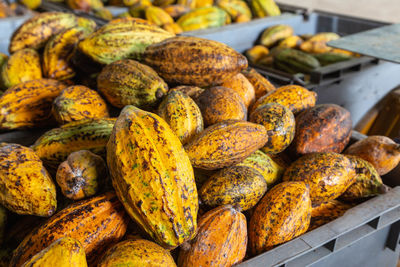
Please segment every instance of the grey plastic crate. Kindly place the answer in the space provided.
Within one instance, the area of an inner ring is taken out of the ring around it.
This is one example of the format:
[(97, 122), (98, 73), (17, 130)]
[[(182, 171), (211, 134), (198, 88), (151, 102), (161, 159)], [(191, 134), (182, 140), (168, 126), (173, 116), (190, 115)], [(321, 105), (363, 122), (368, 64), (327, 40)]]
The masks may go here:
[(2, 53), (9, 54), (8, 51), (9, 41), (14, 31), (26, 20), (32, 17), (32, 13), (29, 13), (23, 16), (11, 17), (0, 19), (0, 52)]
[(242, 267), (257, 267), (276, 266), (283, 267), (320, 266), (327, 267), (331, 266), (350, 267), (358, 266), (369, 267), (383, 266), (387, 267), (396, 266), (399, 258), (400, 248), (399, 244), (400, 228), (400, 185), (385, 194), (371, 199), (349, 210), (341, 217), (331, 222), (258, 256), (236, 265)]

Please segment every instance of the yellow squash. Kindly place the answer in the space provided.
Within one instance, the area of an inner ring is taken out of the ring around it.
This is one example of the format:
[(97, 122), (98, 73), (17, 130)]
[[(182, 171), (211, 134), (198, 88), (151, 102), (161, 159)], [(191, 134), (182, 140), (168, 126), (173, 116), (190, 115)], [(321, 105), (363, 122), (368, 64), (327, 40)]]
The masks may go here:
[(64, 237), (55, 241), (49, 246), (35, 255), (22, 265), (22, 267), (34, 267), (49, 266), (68, 267), (72, 266), (77, 267), (87, 267), (86, 257), (84, 249), (79, 241), (70, 237)]
[(52, 123), (51, 110), (51, 106), (53, 101), (66, 86), (64, 83), (54, 80), (48, 79), (40, 79), (21, 83), (6, 90), (0, 98), (0, 106), (2, 107), (0, 110), (0, 129), (14, 129), (47, 125)]
[(18, 214), (42, 216), (47, 217), (51, 216), (55, 211), (57, 206), (56, 195), (56, 189), (54, 184), (46, 169), (43, 166), (42, 162), (36, 154), (29, 148), (16, 144), (12, 144), (0, 143), (0, 202), (8, 209)]
[(178, 137), (183, 145), (185, 144), (196, 135), (203, 131), (203, 120), (201, 112), (199, 108), (192, 98), (191, 98), (184, 93), (175, 90), (170, 92), (159, 106), (158, 109), (158, 115), (166, 121), (174, 132)]
[(103, 99), (97, 92), (85, 86), (79, 85), (66, 87), (61, 93), (54, 101), (52, 107), (52, 113), (55, 118), (59, 124), (63, 124), (71, 122), (76, 121), (87, 119), (97, 119), (109, 117), (109, 115), (106, 102)]
[(194, 167), (209, 170), (213, 170), (234, 165), (242, 161), (265, 144), (267, 140), (267, 136), (265, 127), (247, 121), (229, 120), (211, 126), (206, 129), (187, 144), (185, 148)]
[(2, 65), (1, 72), (1, 79), (3, 88), (8, 88), (23, 82), (25, 82), (42, 78), (42, 71), (40, 62), (40, 58), (39, 54), (35, 50), (28, 48), (22, 49), (12, 54), (9, 58), (6, 63)]
[(188, 157), (179, 140), (165, 121), (155, 114), (141, 110), (133, 106), (126, 106), (121, 113), (116, 122), (107, 147), (107, 161), (116, 193), (130, 216), (159, 244), (166, 248), (173, 248), (194, 237), (197, 223), (198, 199), (193, 170)]

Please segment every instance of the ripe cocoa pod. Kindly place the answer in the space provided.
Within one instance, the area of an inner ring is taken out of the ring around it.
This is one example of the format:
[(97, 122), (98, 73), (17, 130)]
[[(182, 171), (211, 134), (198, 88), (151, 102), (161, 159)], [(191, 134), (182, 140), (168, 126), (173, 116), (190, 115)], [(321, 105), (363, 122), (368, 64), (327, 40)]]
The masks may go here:
[(292, 145), (293, 150), (297, 154), (304, 154), (318, 152), (333, 152), (340, 153), (346, 146), (350, 140), (352, 129), (352, 122), (350, 112), (340, 106), (333, 104), (321, 104), (306, 110), (299, 114), (296, 120), (296, 133)]
[(329, 201), (313, 205), (312, 204), (311, 219), (310, 225), (308, 231), (310, 231), (319, 227), (342, 216), (346, 211), (352, 207), (352, 205), (341, 202), (337, 200), (331, 200)]
[(254, 90), (255, 88), (255, 99), (258, 100), (258, 99), (266, 94), (276, 90), (276, 87), (266, 78), (259, 73), (255, 70), (255, 69), (252, 68), (244, 70), (243, 69), (242, 74), (252, 83)]
[(301, 181), (309, 185), (310, 189), (310, 196), (313, 203), (319, 203), (335, 199), (345, 192), (356, 180), (356, 173), (353, 165), (349, 159), (345, 156), (337, 153), (330, 152), (328, 153), (313, 153), (305, 155), (301, 157), (290, 165), (286, 170), (283, 176), (283, 181)]
[(273, 248), (275, 246), (288, 241), (306, 232), (310, 223), (311, 215), (311, 201), (308, 186), (302, 182), (284, 182), (275, 186), (266, 193), (254, 210), (249, 223), (249, 246), (251, 254), (256, 255)]
[(268, 103), (260, 106), (252, 112), (250, 117), (250, 121), (256, 123), (263, 125), (266, 128), (268, 140), (266, 144), (263, 148), (263, 152), (275, 154), (279, 153), (286, 149), (291, 143), (295, 135), (295, 128), (296, 122), (293, 113), (286, 107), (280, 104), (274, 103)]
[(239, 73), (227, 80), (222, 83), (221, 86), (233, 89), (233, 90), (239, 94), (243, 101), (246, 107), (247, 108), (255, 102), (255, 91), (253, 85), (247, 79), (243, 74)]
[(153, 69), (134, 60), (125, 59), (114, 62), (106, 66), (101, 72), (97, 78), (98, 89), (114, 107), (122, 108), (127, 105), (134, 105), (140, 107), (146, 107), (153, 106), (158, 103), (161, 99), (168, 91), (168, 86), (158, 75)]
[(196, 37), (177, 36), (163, 41), (153, 45), (148, 46), (145, 51), (143, 57), (145, 64), (153, 67), (155, 71), (169, 83), (200, 86), (208, 86), (217, 85), (232, 77), (243, 69), (247, 67), (247, 59), (243, 56), (228, 46), (219, 42)]
[(56, 188), (50, 176), (44, 167), (42, 162), (36, 154), (29, 148), (16, 144), (12, 144), (0, 143), (0, 178), (0, 185), (2, 189), (0, 192), (0, 202), (8, 209), (16, 213), (21, 214), (49, 217), (55, 212), (57, 206), (56, 193)]
[(186, 248), (182, 248), (179, 254), (178, 265), (183, 267), (196, 266), (231, 266), (241, 262), (245, 255), (247, 243), (247, 229), (246, 218), (241, 212), (237, 211), (230, 205), (226, 205), (214, 209), (204, 214), (199, 220), (197, 235), (189, 244)]
[(213, 170), (234, 165), (242, 161), (266, 143), (267, 139), (266, 131), (265, 127), (250, 122), (244, 121), (230, 120), (215, 124), (209, 127), (197, 136), (189, 143), (185, 147), (191, 162), (194, 167), (209, 170)]
[(233, 90), (229, 88), (219, 86), (217, 87), (213, 87), (204, 91), (196, 100), (199, 107), (204, 120), (204, 124), (208, 126), (231, 119), (242, 120), (247, 120), (247, 110), (242, 99), (238, 93)]

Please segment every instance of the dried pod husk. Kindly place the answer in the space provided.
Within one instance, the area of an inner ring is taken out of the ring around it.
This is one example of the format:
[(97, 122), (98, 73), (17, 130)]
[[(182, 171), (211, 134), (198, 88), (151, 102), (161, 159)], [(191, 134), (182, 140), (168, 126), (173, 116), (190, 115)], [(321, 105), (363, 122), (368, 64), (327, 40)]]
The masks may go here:
[(209, 126), (221, 122), (232, 119), (241, 120), (247, 120), (247, 110), (245, 105), (242, 99), (239, 94), (232, 89), (220, 86), (217, 87), (213, 87), (204, 91), (196, 100), (199, 107), (204, 120), (204, 125)]
[(260, 125), (245, 121), (229, 120), (211, 126), (206, 129), (188, 143), (185, 147), (193, 167), (209, 170), (221, 169), (225, 167), (232, 166), (242, 161), (264, 145), (267, 140), (265, 127)]
[[(152, 44), (160, 42), (167, 38), (173, 37), (174, 35), (162, 29), (155, 25), (137, 20), (124, 18), (126, 19), (119, 19), (103, 26), (90, 35), (79, 42), (77, 50), (95, 62), (102, 64), (109, 64), (118, 60), (129, 58), (140, 59), (146, 47)], [(79, 52), (77, 56), (79, 57)]]
[(199, 108), (192, 98), (191, 98), (184, 93), (175, 90), (170, 92), (165, 98), (158, 108), (158, 115), (162, 118), (169, 124), (171, 128), (178, 137), (183, 145), (185, 144), (196, 135), (203, 131), (203, 120), (201, 112)]
[(68, 28), (74, 27), (78, 25), (78, 20), (76, 16), (70, 13), (56, 12), (46, 12), (44, 13), (40, 13), (32, 18), (24, 22), (13, 34), (10, 41), (9, 48), (9, 52), (13, 53), (21, 49), (27, 48), (38, 49), (42, 48), (52, 36)]
[(75, 86), (71, 86), (64, 89), (61, 93), (54, 101), (52, 107), (52, 114), (59, 124), (65, 124), (70, 122), (82, 120), (87, 119), (96, 119), (105, 118), (109, 117), (109, 115), (106, 102), (103, 99), (97, 92), (85, 86), (79, 85)]
[(39, 54), (35, 50), (28, 48), (14, 52), (8, 59), (7, 62), (4, 63), (1, 68), (1, 80), (3, 88), (8, 88), (19, 84), (25, 82), (42, 78), (42, 71), (40, 62), (40, 58)]
[(193, 170), (188, 157), (180, 141), (165, 121), (155, 114), (141, 110), (133, 106), (126, 106), (122, 111), (116, 122), (107, 147), (107, 161), (112, 179), (113, 185), (127, 212), (157, 243), (166, 248), (175, 248), (184, 242), (193, 238), (196, 232), (198, 204), (198, 199)]
[(43, 224), (36, 228), (22, 241), (14, 252), (10, 266), (20, 266), (36, 254), (48, 246), (57, 239), (68, 236), (79, 241), (85, 250), (88, 264), (94, 266), (99, 259), (98, 255), (102, 255), (107, 248), (121, 240), (126, 231), (128, 221), (124, 208), (118, 200), (114, 193), (111, 192), (86, 200), (75, 203), (58, 212)]
[(247, 59), (230, 47), (222, 43), (197, 37), (181, 36), (165, 39), (164, 41), (148, 46), (145, 51), (143, 57), (145, 63), (153, 68), (166, 82), (184, 85), (205, 86), (209, 86), (218, 85), (224, 81), (232, 77), (247, 67)]
[(240, 212), (236, 210), (230, 205), (225, 205), (214, 209), (204, 214), (199, 220), (198, 229), (196, 237), (190, 241), (188, 248), (182, 247), (178, 259), (178, 265), (183, 267), (196, 266), (231, 266), (240, 263), (245, 256), (247, 244), (247, 225), (245, 216)]
[(72, 153), (68, 156), (67, 160), (59, 165), (56, 176), (56, 180), (61, 189), (62, 193), (67, 197), (74, 200), (79, 200), (88, 197), (94, 196), (105, 183), (107, 176), (107, 169), (104, 160), (99, 156), (87, 150), (81, 150)]
[(250, 167), (238, 165), (240, 166), (233, 166), (225, 168), (211, 176), (202, 186), (199, 191), (199, 195), (203, 203), (211, 207), (215, 207), (229, 204), (239, 208), (244, 211), (254, 207), (263, 196), (267, 189), (267, 184), (264, 178), (258, 170)]
[(388, 137), (384, 136), (370, 136), (362, 140), (358, 141), (347, 148), (344, 153), (347, 154), (357, 156), (369, 162), (374, 166), (377, 171), (379, 175), (383, 175), (389, 172), (397, 166), (400, 161), (400, 145), (395, 143), (393, 140)]
[(340, 153), (347, 145), (350, 139), (352, 131), (352, 121), (349, 111), (335, 104), (321, 104), (306, 110), (299, 114), (296, 119), (296, 132), (292, 147), (292, 148), (296, 154), (304, 154), (318, 152), (333, 152)]
[(314, 205), (312, 205), (311, 218), (310, 226), (309, 227), (308, 231), (310, 231), (319, 227), (342, 216), (346, 211), (352, 207), (352, 205), (341, 202), (337, 200), (332, 200), (325, 202)]
[(356, 173), (356, 181), (339, 197), (342, 199), (348, 201), (363, 199), (385, 193), (387, 192), (388, 188), (387, 186), (383, 184), (381, 177), (371, 163), (357, 156), (347, 156), (354, 165)]
[(169, 251), (165, 249), (153, 242), (143, 239), (136, 239), (134, 240), (130, 239), (125, 241), (124, 241), (117, 244), (111, 248), (105, 253), (100, 262), (97, 266), (100, 267), (125, 266), (154, 266), (177, 267)]
[(0, 129), (14, 129), (50, 125), (54, 123), (54, 120), (51, 115), (51, 108), (53, 100), (55, 99), (66, 86), (65, 84), (56, 80), (48, 79), (39, 79), (18, 84), (6, 90), (0, 97), (0, 106), (2, 107), (0, 110)]
[(323, 202), (335, 199), (344, 193), (356, 180), (356, 174), (355, 169), (351, 161), (346, 156), (331, 152), (325, 153), (313, 153), (305, 155), (301, 157), (290, 165), (286, 170), (283, 176), (283, 181), (301, 181), (309, 185), (310, 189), (310, 197), (314, 204)]
[(44, 167), (42, 162), (36, 154), (29, 148), (16, 144), (0, 143), (0, 181), (2, 190), (0, 190), (0, 201), (3, 206), (12, 211), (18, 214), (25, 215), (33, 215), (47, 217), (51, 216), (55, 211), (57, 206), (56, 195), (56, 188), (50, 176)]
[(275, 159), (271, 158), (271, 156), (266, 154), (259, 149), (252, 154), (244, 160), (235, 166), (245, 166), (250, 167), (258, 171), (264, 178), (266, 182), (269, 187), (279, 182), (282, 176), (284, 171), (284, 167), (275, 162)]
[(103, 69), (97, 78), (98, 89), (113, 106), (121, 108), (127, 105), (134, 105), (138, 107), (145, 107), (154, 106), (160, 102), (162, 98), (168, 91), (168, 86), (160, 76), (150, 67), (133, 60), (126, 59), (111, 63), (104, 68)]
[(275, 154), (283, 151), (290, 145), (292, 141), (295, 136), (295, 131), (296, 123), (295, 118), (292, 112), (286, 107), (280, 104), (276, 103), (269, 103), (260, 106), (251, 113), (250, 117), (250, 121), (256, 123), (263, 125), (267, 131), (268, 140), (266, 144), (263, 148), (263, 152), (271, 153)]
[(43, 55), (43, 72), (44, 76), (50, 78), (60, 80), (64, 80), (69, 79), (75, 76), (75, 71), (70, 61), (74, 52), (75, 46), (79, 41), (81, 39), (93, 32), (96, 25), (94, 23), (93, 27), (75, 27), (67, 29), (52, 37), (47, 43), (44, 50)]
[(307, 90), (307, 89), (301, 86), (295, 85), (286, 85), (288, 86), (283, 86), (269, 93), (258, 99), (252, 107), (252, 112), (258, 107), (264, 104), (271, 103), (277, 103), (287, 107), (296, 115), (302, 111), (308, 108), (315, 106), (317, 94), (315, 92)]
[(302, 182), (284, 182), (275, 186), (266, 193), (254, 210), (249, 223), (249, 248), (252, 255), (256, 255), (271, 249), (275, 246), (291, 240), (307, 231), (311, 217), (311, 201), (308, 186)]
[(31, 147), (40, 158), (44, 161), (45, 165), (53, 170), (56, 170), (59, 164), (67, 159), (68, 155), (75, 151), (84, 150), (89, 150), (96, 154), (105, 155), (105, 147), (111, 134), (115, 121), (113, 118), (105, 119), (83, 120), (76, 122), (72, 122), (64, 125), (59, 128), (55, 128), (44, 133)]
[(52, 265), (56, 262), (58, 267), (67, 267), (71, 266), (80, 267), (87, 267), (86, 255), (83, 247), (79, 241), (75, 239), (68, 237), (63, 237), (53, 242), (52, 244), (35, 255), (22, 265), (22, 267), (35, 266), (48, 266)]

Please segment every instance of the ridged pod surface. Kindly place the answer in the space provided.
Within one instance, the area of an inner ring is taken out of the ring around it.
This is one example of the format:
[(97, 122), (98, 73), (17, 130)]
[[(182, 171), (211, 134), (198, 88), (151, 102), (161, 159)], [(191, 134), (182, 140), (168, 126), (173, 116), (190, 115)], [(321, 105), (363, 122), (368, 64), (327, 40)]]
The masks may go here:
[(242, 161), (265, 144), (267, 140), (265, 127), (246, 121), (229, 120), (210, 126), (192, 140), (185, 148), (192, 163), (193, 167), (210, 170), (213, 170), (234, 165)]
[(242, 71), (242, 74), (248, 79), (250, 83), (252, 83), (253, 87), (255, 90), (255, 99), (257, 100), (264, 95), (273, 91), (277, 88), (266, 78), (259, 73), (255, 70), (255, 69), (251, 68)]
[(177, 267), (172, 257), (168, 251), (155, 243), (147, 240), (141, 239), (137, 240), (127, 240), (119, 243), (114, 246), (107, 251), (100, 262), (97, 266), (100, 267), (133, 266), (154, 267)]
[(234, 21), (240, 20), (240, 22), (250, 21), (252, 17), (252, 14), (250, 8), (245, 1), (237, 0), (218, 0), (215, 4), (227, 12), (231, 17)]
[(294, 31), (292, 27), (288, 25), (279, 24), (281, 25), (276, 25), (268, 28), (263, 32), (260, 39), (260, 43), (266, 47), (270, 47), (277, 43), (277, 42), (293, 35)]
[(61, 80), (69, 79), (75, 76), (75, 71), (70, 61), (72, 57), (75, 47), (79, 40), (85, 37), (94, 31), (95, 24), (93, 28), (75, 27), (67, 29), (52, 37), (47, 43), (44, 50), (43, 55), (43, 64), (42, 64), (44, 76), (50, 78), (54, 79)]
[(66, 87), (61, 93), (54, 101), (52, 107), (52, 114), (59, 124), (63, 124), (71, 122), (76, 121), (87, 119), (97, 119), (109, 117), (109, 115), (106, 102), (103, 99), (97, 92), (85, 86), (79, 85)]
[(340, 197), (341, 199), (350, 201), (378, 195), (387, 192), (387, 187), (383, 183), (381, 177), (371, 163), (357, 156), (347, 156), (354, 165), (356, 174), (356, 180)]
[(251, 0), (250, 3), (253, 12), (255, 16), (260, 18), (268, 16), (277, 16), (281, 14), (281, 12), (277, 4), (276, 4), (274, 0)]
[(352, 123), (351, 116), (349, 111), (335, 104), (321, 104), (304, 111), (297, 116), (296, 121), (296, 134), (292, 145), (294, 151), (298, 154), (304, 154), (318, 152), (333, 152), (340, 153), (348, 143), (350, 139), (352, 131)]
[(311, 216), (311, 220), (310, 225), (308, 231), (310, 231), (323, 225), (331, 221), (332, 221), (341, 216), (349, 209), (353, 206), (339, 201), (337, 200), (331, 200), (329, 201), (318, 204), (312, 206)]
[(77, 202), (67, 207), (56, 214), (43, 224), (27, 235), (14, 252), (10, 267), (20, 266), (34, 255), (50, 245), (53, 241), (66, 236), (79, 240), (85, 251), (89, 265), (94, 264), (108, 247), (118, 242), (124, 236), (127, 226), (127, 218), (124, 208), (118, 200), (114, 193), (107, 193), (90, 199)]
[(158, 103), (161, 99), (168, 91), (168, 86), (158, 75), (153, 69), (134, 60), (127, 59), (114, 62), (106, 66), (101, 72), (97, 78), (98, 89), (114, 107), (122, 108), (127, 105), (134, 105), (140, 107), (153, 106)]
[(276, 103), (269, 103), (260, 106), (251, 113), (250, 117), (250, 121), (256, 123), (263, 125), (266, 128), (268, 140), (263, 149), (263, 151), (270, 153), (279, 153), (286, 149), (290, 145), (292, 141), (295, 136), (295, 131), (296, 123), (295, 118), (292, 112), (286, 107), (280, 104)]
[(127, 58), (140, 59), (142, 54), (148, 45), (160, 42), (167, 38), (173, 37), (174, 35), (162, 29), (155, 25), (134, 20), (123, 19), (118, 22), (120, 23), (108, 23), (78, 43), (78, 50), (96, 62), (102, 64), (109, 64), (115, 61)]
[(237, 92), (230, 88), (219, 86), (217, 87), (213, 87), (204, 91), (196, 100), (199, 107), (204, 120), (204, 125), (209, 126), (221, 122), (232, 119), (241, 120), (247, 120), (247, 110), (243, 100)]
[(191, 98), (184, 93), (177, 91), (171, 91), (165, 98), (158, 108), (158, 115), (166, 121), (174, 132), (178, 137), (182, 144), (185, 144), (196, 135), (200, 133), (204, 128), (203, 124), (203, 120), (201, 112), (199, 108), (192, 98)]
[(194, 100), (195, 100), (206, 90), (196, 86), (176, 86), (178, 87), (171, 88), (170, 91), (179, 91), (187, 95), (193, 99)]
[(4, 88), (8, 88), (23, 82), (25, 82), (42, 78), (42, 71), (40, 62), (40, 58), (39, 54), (34, 50), (29, 48), (25, 48), (15, 52), (9, 57), (6, 63), (2, 65), (1, 70), (1, 78), (2, 84)]
[(190, 241), (190, 248), (182, 248), (179, 254), (178, 265), (182, 267), (197, 266), (225, 266), (229, 267), (242, 261), (246, 253), (247, 241), (247, 225), (245, 216), (240, 212), (236, 210), (230, 205), (225, 205), (214, 209), (206, 213), (199, 219), (197, 235), (194, 239)]
[(267, 184), (264, 178), (258, 170), (245, 166), (232, 166), (223, 169), (210, 177), (202, 186), (199, 191), (199, 195), (203, 203), (211, 207), (215, 207), (229, 204), (236, 207), (240, 207), (241, 210), (245, 211), (255, 206), (267, 190)]
[(154, 68), (156, 72), (168, 82), (187, 85), (206, 86), (217, 85), (230, 78), (247, 67), (247, 59), (233, 49), (226, 45), (219, 42), (196, 37), (192, 37), (178, 36), (179, 37), (170, 38), (159, 43), (148, 46), (144, 53), (143, 57), (145, 63)]
[(271, 186), (277, 183), (281, 178), (285, 169), (275, 162), (271, 157), (260, 150), (257, 150), (252, 154), (236, 166), (245, 166), (250, 167), (258, 171), (264, 178), (268, 186)]
[(125, 208), (130, 216), (158, 243), (166, 248), (173, 248), (192, 238), (195, 234), (197, 222), (198, 200), (193, 170), (188, 157), (183, 148), (181, 143), (165, 121), (155, 114), (141, 110), (133, 106), (127, 106), (122, 111), (116, 122), (110, 139), (107, 146), (107, 161), (114, 187)]
[(306, 232), (310, 223), (311, 213), (311, 201), (308, 186), (302, 182), (284, 182), (275, 186), (269, 190), (256, 207), (250, 220), (249, 227), (249, 244), (250, 252), (255, 255), (271, 249), (275, 246), (288, 241)]
[(107, 174), (107, 168), (103, 159), (99, 156), (87, 150), (82, 150), (71, 153), (68, 157), (67, 160), (61, 163), (57, 169), (56, 178), (57, 183), (61, 189), (62, 193), (67, 197), (74, 200), (78, 200), (89, 197), (94, 196), (106, 182)]
[(295, 115), (304, 110), (311, 107), (315, 106), (317, 95), (315, 92), (307, 90), (307, 89), (301, 86), (295, 85), (286, 85), (288, 86), (283, 86), (269, 93), (258, 99), (254, 105), (253, 104), (252, 110), (254, 110), (261, 105), (274, 102), (280, 104), (289, 108)]
[(44, 133), (31, 147), (40, 158), (44, 161), (45, 165), (51, 168), (56, 169), (61, 162), (65, 161), (70, 153), (81, 150), (89, 150), (94, 153), (102, 155), (105, 155), (105, 147), (111, 134), (116, 119), (111, 118), (109, 119), (83, 120), (66, 124), (59, 128), (55, 128)]
[(35, 255), (22, 265), (22, 267), (29, 267), (52, 266), (55, 264), (59, 267), (68, 267), (72, 266), (77, 267), (87, 267), (86, 255), (83, 247), (79, 241), (70, 237), (63, 237), (53, 242), (52, 244)]
[(255, 91), (253, 86), (249, 81), (243, 74), (239, 73), (238, 73), (230, 79), (224, 81), (221, 85), (221, 86), (233, 89), (233, 90), (239, 94), (243, 101), (247, 109), (251, 104), (255, 103)]
[(352, 163), (346, 156), (336, 153), (330, 152), (328, 153), (313, 153), (305, 155), (301, 157), (290, 165), (286, 170), (283, 176), (283, 181), (301, 181), (309, 185), (310, 189), (310, 197), (314, 204), (323, 202), (335, 199), (345, 192), (356, 180), (356, 173)]
[(230, 19), (229, 14), (221, 8), (214, 6), (209, 7), (203, 7), (194, 9), (190, 11), (182, 16), (177, 20), (177, 24), (185, 31), (191, 31), (210, 28), (216, 27), (220, 27), (229, 23)]
[(76, 26), (78, 23), (77, 17), (71, 13), (53, 12), (44, 12), (46, 13), (41, 13), (26, 21), (14, 32), (11, 38), (9, 48), (9, 52), (13, 53), (20, 49), (27, 48), (39, 49), (43, 47), (46, 43), (53, 35), (58, 33), (68, 28)]
[(172, 17), (161, 8), (154, 6), (149, 6), (145, 11), (145, 18), (150, 22), (156, 25), (161, 26), (174, 23), (174, 21)]
[(347, 148), (344, 153), (347, 154), (357, 156), (371, 163), (375, 168), (379, 174), (379, 175), (383, 175), (389, 172), (397, 166), (400, 161), (400, 144), (395, 143), (393, 140), (388, 137), (384, 136), (368, 136), (367, 138), (358, 141)]
[(19, 84), (8, 89), (0, 97), (0, 129), (16, 129), (26, 127), (42, 126), (51, 123), (51, 108), (53, 100), (55, 99), (66, 86), (64, 83), (55, 80), (47, 79), (40, 79)]
[(37, 155), (29, 148), (16, 144), (0, 143), (0, 201), (3, 206), (12, 211), (18, 214), (27, 215), (31, 215), (47, 217), (51, 216), (55, 211), (57, 206), (56, 193), (56, 188), (50, 176)]

